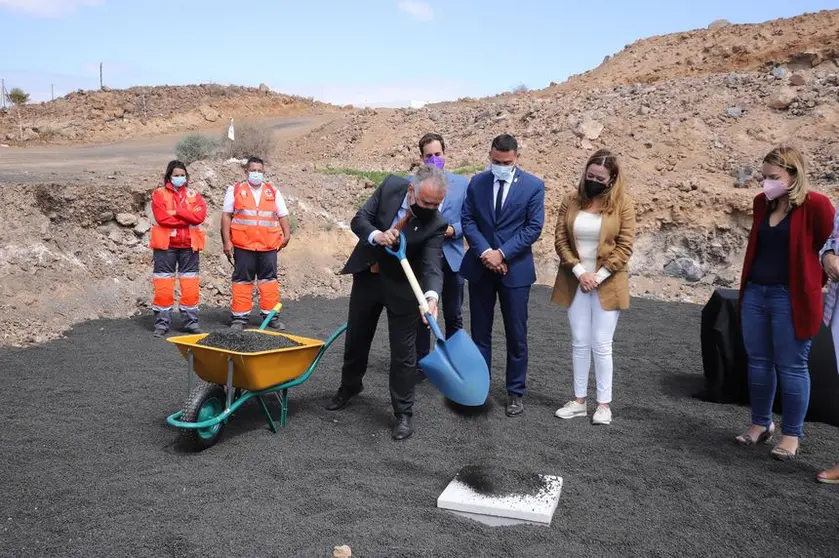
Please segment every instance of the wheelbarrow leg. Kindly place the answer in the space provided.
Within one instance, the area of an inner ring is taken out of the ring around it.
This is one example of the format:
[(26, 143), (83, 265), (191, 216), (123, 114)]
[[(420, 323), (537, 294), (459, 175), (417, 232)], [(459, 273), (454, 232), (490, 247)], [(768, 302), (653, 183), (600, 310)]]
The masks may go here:
[(288, 394), (288, 388), (282, 390), (282, 397), (278, 392), (274, 392), (280, 406), (281, 411), (280, 420), (280, 425), (284, 427), (287, 423)]
[(187, 398), (192, 392), (194, 377), (194, 354), (190, 348), (187, 352), (188, 354), (188, 387)]
[(268, 422), (269, 426), (273, 433), (277, 433), (277, 429), (273, 419), (267, 406), (262, 396), (257, 396), (257, 399), (265, 415)]
[(232, 358), (228, 356), (227, 363), (228, 365), (226, 391), (226, 405), (225, 410), (229, 409), (231, 405), (233, 392), (232, 386), (232, 382), (234, 369), (234, 364)]

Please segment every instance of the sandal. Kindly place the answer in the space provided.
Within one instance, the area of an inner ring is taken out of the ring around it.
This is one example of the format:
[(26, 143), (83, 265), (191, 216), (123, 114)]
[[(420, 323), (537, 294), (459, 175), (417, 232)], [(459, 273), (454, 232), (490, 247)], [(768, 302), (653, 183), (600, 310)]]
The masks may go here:
[[(829, 484), (839, 484), (839, 465), (837, 465), (832, 468), (821, 472), (817, 474), (816, 479), (819, 482)], [(835, 476), (834, 478), (830, 478), (831, 470)]]
[(747, 431), (735, 438), (736, 442), (743, 446), (750, 446), (769, 442), (775, 430), (774, 423), (770, 423), (769, 428), (765, 430), (755, 439), (751, 437)]
[(780, 447), (780, 444), (775, 446), (770, 453), (773, 458), (780, 461), (788, 461), (794, 459), (800, 449), (800, 442), (793, 451)]
[(792, 452), (783, 448), (776, 446), (770, 453), (773, 458), (780, 461), (788, 461), (794, 459), (798, 451)]

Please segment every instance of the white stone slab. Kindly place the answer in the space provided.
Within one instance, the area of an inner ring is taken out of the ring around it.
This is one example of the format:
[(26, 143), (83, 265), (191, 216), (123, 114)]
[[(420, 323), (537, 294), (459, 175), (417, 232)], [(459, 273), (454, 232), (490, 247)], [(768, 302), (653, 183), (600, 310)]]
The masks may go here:
[(448, 513), (472, 520), (492, 527), (503, 526), (528, 525), (546, 525), (544, 524), (535, 522), (488, 515), (449, 510), (444, 510)]
[[(463, 512), (458, 515), (473, 514), (480, 517), (470, 517), (490, 525), (508, 525), (523, 522), (550, 524), (559, 500), (563, 481), (560, 476), (539, 475), (545, 482), (546, 486), (544, 491), (538, 495), (530, 495), (495, 497), (478, 493), (457, 479), (452, 480), (438, 498), (436, 507), (455, 512)], [(498, 521), (497, 518), (520, 521)]]

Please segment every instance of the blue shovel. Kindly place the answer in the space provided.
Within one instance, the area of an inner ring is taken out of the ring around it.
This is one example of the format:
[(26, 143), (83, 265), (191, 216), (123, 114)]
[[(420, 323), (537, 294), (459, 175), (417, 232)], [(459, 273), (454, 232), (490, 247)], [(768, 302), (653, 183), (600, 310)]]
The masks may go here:
[(388, 253), (398, 258), (427, 321), (436, 339), (435, 348), (418, 363), (426, 377), (444, 396), (458, 404), (466, 406), (482, 406), (488, 397), (490, 380), (488, 367), (478, 348), (464, 330), (459, 330), (448, 339), (445, 339), (434, 317), (430, 314), (428, 304), (406, 256), (406, 238), (400, 230), (400, 241), (398, 251), (385, 246)]

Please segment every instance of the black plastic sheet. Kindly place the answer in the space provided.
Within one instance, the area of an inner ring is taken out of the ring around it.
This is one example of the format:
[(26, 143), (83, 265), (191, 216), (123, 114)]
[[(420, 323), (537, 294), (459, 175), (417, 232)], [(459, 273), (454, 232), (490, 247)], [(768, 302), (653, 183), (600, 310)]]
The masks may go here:
[[(739, 320), (738, 291), (734, 289), (717, 289), (703, 309), (701, 323), (701, 346), (706, 388), (694, 397), (707, 401), (718, 403), (749, 404), (748, 367)], [(812, 343), (809, 361), (811, 381), (811, 392), (807, 420), (839, 426), (839, 377), (835, 351), (829, 327), (823, 326)], [(779, 414), (781, 410), (780, 384), (774, 406), (774, 411)]]

